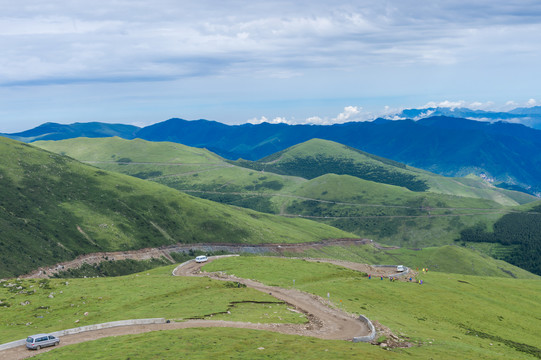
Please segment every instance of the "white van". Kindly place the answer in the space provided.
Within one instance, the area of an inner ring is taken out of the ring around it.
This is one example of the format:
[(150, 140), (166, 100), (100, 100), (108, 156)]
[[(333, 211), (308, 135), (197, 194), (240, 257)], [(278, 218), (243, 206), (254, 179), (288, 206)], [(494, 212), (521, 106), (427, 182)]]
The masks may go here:
[(406, 267), (402, 265), (398, 265), (396, 269), (398, 272), (402, 272), (406, 270)]
[(202, 263), (207, 261), (208, 260), (207, 256), (201, 255), (199, 256), (197, 256), (195, 260), (196, 260), (197, 263)]
[(60, 341), (59, 338), (49, 334), (36, 334), (38, 335), (33, 335), (29, 336), (26, 340), (26, 347), (29, 349), (36, 349), (38, 350), (44, 347), (53, 346), (54, 346), (58, 345)]

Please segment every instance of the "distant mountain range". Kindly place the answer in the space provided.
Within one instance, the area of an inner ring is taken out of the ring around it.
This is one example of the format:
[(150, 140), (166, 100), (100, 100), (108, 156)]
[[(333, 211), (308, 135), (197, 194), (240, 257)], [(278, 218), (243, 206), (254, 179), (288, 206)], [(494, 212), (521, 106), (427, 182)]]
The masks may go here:
[[(498, 121), (494, 123), (446, 116), (430, 116), (416, 120), (392, 120), (380, 118), (370, 122), (354, 122), (324, 126), (316, 125), (258, 124), (228, 125), (213, 121), (172, 119), (142, 128), (126, 125), (95, 123), (78, 123), (67, 125), (48, 123), (24, 132), (1, 135), (26, 142), (41, 140), (56, 140), (80, 137), (107, 137), (116, 136), (127, 139), (139, 138), (151, 141), (169, 141), (207, 149), (227, 159), (257, 160), (297, 144), (316, 138), (334, 141), (363, 151), (446, 176), (465, 176), (469, 174), (480, 175), (501, 187), (541, 194), (541, 131), (519, 124)], [(538, 107), (525, 109), (515, 109), (512, 114), (530, 116), (541, 111)], [(420, 117), (419, 110), (405, 110), (403, 116)], [(467, 110), (455, 109), (463, 116)]]
[(412, 119), (416, 120), (427, 117), (436, 116), (456, 117), (482, 121), (496, 121), (519, 122), (527, 125), (533, 128), (541, 129), (541, 106), (536, 106), (527, 108), (517, 108), (507, 112), (498, 112), (479, 110), (473, 110), (466, 108), (459, 108), (437, 107), (418, 109), (406, 109), (397, 114), (391, 116), (391, 118), (404, 119)]

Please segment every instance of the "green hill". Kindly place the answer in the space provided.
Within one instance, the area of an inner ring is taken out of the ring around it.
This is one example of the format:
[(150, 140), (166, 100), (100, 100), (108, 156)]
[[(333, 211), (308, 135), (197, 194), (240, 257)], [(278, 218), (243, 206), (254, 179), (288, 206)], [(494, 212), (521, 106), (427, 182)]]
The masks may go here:
[(292, 242), (315, 241), (327, 238), (351, 237), (355, 235), (322, 224), (300, 219), (290, 219), (255, 212), (251, 210), (225, 206), (187, 195), (162, 185), (115, 173), (107, 172), (78, 162), (67, 157), (42, 150), (26, 144), (0, 137), (0, 183), (0, 277), (13, 276), (27, 272), (42, 265), (51, 264), (74, 258), (79, 254), (102, 251), (114, 251), (152, 247), (176, 243), (216, 242), (237, 243)]
[(508, 251), (499, 254), (495, 253), (494, 255), (520, 267), (537, 274), (541, 274), (541, 200), (533, 204), (530, 204), (525, 212), (515, 212), (507, 214), (499, 219), (488, 230), (482, 223), (478, 223), (471, 227), (462, 231), (459, 241), (472, 243), (499, 244), (495, 247), (501, 252), (502, 248)]
[[(241, 160), (232, 164), (251, 168), (264, 175), (248, 178), (246, 177), (254, 172), (241, 172), (238, 167), (231, 166), (230, 162), (204, 149), (194, 148), (175, 143), (163, 142), (156, 143), (137, 139), (130, 141), (116, 138), (81, 138), (58, 141), (39, 141), (34, 144), (47, 150), (66, 155), (102, 168), (168, 184), (176, 188), (186, 185), (185, 189), (208, 191), (217, 191), (219, 187), (227, 192), (279, 190), (292, 182), (299, 183), (299, 178), (310, 179), (331, 173), (349, 175), (379, 183), (395, 185), (412, 189), (416, 191), (421, 188), (434, 193), (491, 200), (502, 205), (513, 206), (538, 200), (534, 197), (524, 193), (497, 188), (477, 177), (471, 176), (464, 178), (448, 178), (410, 167), (397, 162), (379, 157), (330, 141), (314, 139), (287, 149), (256, 162)], [(189, 175), (200, 178), (190, 180)], [(275, 176), (285, 174), (293, 176)], [(170, 175), (175, 175), (172, 180)]]
[(330, 141), (318, 139), (313, 139), (306, 142), (299, 144), (256, 161), (238, 160), (236, 164), (254, 169), (285, 175), (299, 176), (308, 179), (312, 179), (325, 174), (351, 175), (366, 180), (405, 187), (413, 191), (427, 191), (429, 187), (427, 183), (407, 169), (406, 165), (387, 159), (379, 157)]
[[(413, 248), (451, 244), (462, 237), (462, 232), (481, 227), (489, 230), (505, 215), (516, 213), (520, 217), (523, 211), (530, 207), (516, 205), (531, 202), (537, 198), (523, 193), (499, 189), (477, 177), (447, 178), (364, 153), (333, 142), (315, 139), (283, 151), (258, 162), (248, 163), (253, 169), (235, 166), (208, 151), (171, 143), (154, 143), (141, 140), (130, 141), (117, 138), (99, 139), (82, 138), (53, 142), (37, 142), (36, 144), (52, 151), (69, 155), (98, 167), (154, 181), (196, 196), (223, 203), (296, 218), (303, 216), (379, 242)], [(370, 174), (384, 174), (388, 179), (396, 177), (421, 182), (430, 188), (426, 191), (412, 191), (405, 187), (358, 178), (358, 169), (377, 169)], [(486, 246), (463, 239), (467, 243), (495, 257), (523, 266), (515, 244), (499, 244)], [(329, 173), (307, 180), (311, 175), (334, 170), (352, 174), (337, 175)], [(280, 169), (304, 176), (279, 175), (272, 172)], [(302, 169), (311, 170), (307, 176)], [(527, 264), (537, 261), (535, 256)], [(528, 265), (527, 269), (533, 271), (534, 267)]]
[(459, 236), (461, 230), (478, 223), (491, 224), (511, 210), (491, 201), (475, 198), (453, 196), (426, 192), (414, 192), (401, 187), (371, 182), (346, 175), (328, 174), (298, 185), (295, 191), (296, 198), (290, 199), (285, 209), (286, 213), (299, 215), (326, 223), (384, 243), (410, 247), (419, 247), (440, 245), (450, 243)]
[(503, 205), (517, 205), (537, 200), (536, 198), (528, 194), (500, 189), (490, 185), (478, 178), (449, 178), (411, 167), (398, 162), (373, 155), (332, 141), (317, 139), (312, 139), (256, 161), (239, 160), (233, 163), (238, 165), (279, 174), (299, 176), (308, 179), (312, 179), (327, 174), (349, 175), (380, 183), (404, 187), (412, 191), (421, 192), (428, 191), (443, 194), (486, 199), (494, 201)]

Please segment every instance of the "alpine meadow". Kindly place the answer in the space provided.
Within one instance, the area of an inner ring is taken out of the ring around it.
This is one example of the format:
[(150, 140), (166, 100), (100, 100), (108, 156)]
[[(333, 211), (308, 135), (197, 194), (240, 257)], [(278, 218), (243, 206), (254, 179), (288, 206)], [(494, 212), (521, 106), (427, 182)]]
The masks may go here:
[(389, 359), (406, 360), (431, 359), (540, 360), (541, 356), (541, 58), (541, 3), (527, 0), (466, 2), (455, 0), (421, 3), (406, 0), (264, 1), (106, 1), (28, 0), (3, 4), (0, 14), (0, 245), (0, 360), (38, 359), (163, 360), (192, 359), (279, 359), (288, 360)]

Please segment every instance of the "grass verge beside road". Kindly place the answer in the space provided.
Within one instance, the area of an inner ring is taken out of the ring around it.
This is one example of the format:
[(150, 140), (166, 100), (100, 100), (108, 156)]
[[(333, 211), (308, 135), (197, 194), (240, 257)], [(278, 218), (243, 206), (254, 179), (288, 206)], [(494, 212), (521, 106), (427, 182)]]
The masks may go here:
[[(234, 321), (247, 321), (265, 323), (292, 323), (305, 322), (306, 318), (288, 310), (285, 305), (275, 304), (276, 298), (249, 288), (237, 288), (234, 283), (218, 281), (205, 278), (188, 278), (171, 276), (173, 265), (141, 273), (121, 277), (105, 278), (30, 280), (9, 280), (0, 284), (0, 344), (24, 338), (30, 334), (55, 331), (89, 325), (120, 320), (163, 317), (167, 319), (178, 320), (193, 318), (204, 318), (216, 313), (227, 312), (219, 318)], [(271, 304), (242, 304), (246, 301), (270, 302)], [(233, 307), (232, 302), (241, 302)]]
[(363, 359), (394, 359), (398, 358), (395, 354), (381, 350), (369, 344), (332, 340), (326, 340), (254, 330), (227, 328), (202, 328), (196, 329), (174, 330), (107, 338), (56, 349), (52, 352), (39, 355), (36, 359), (45, 360), (49, 359), (64, 360), (81, 358), (88, 359), (128, 359), (132, 360), (165, 359), (189, 359), (193, 360), (222, 359), (254, 360), (259, 359), (281, 359), (286, 360), (295, 359), (312, 360)]
[[(321, 264), (298, 260), (257, 257), (237, 257), (216, 260), (202, 269), (208, 271), (223, 271), (241, 277), (254, 279), (267, 284), (285, 287), (291, 287), (295, 278), (295, 288), (327, 298), (328, 293), (334, 306), (343, 306), (344, 310), (353, 313), (360, 313), (388, 327), (394, 332), (411, 339), (417, 346), (400, 352), (415, 358), (425, 358), (452, 359), (468, 357), (472, 358), (531, 359), (541, 354), (539, 347), (539, 335), (541, 331), (541, 281), (472, 276), (431, 272), (419, 275), (424, 285), (405, 282), (393, 282), (373, 278), (369, 280), (359, 273), (328, 264)], [(482, 338), (476, 331), (488, 335)]]

